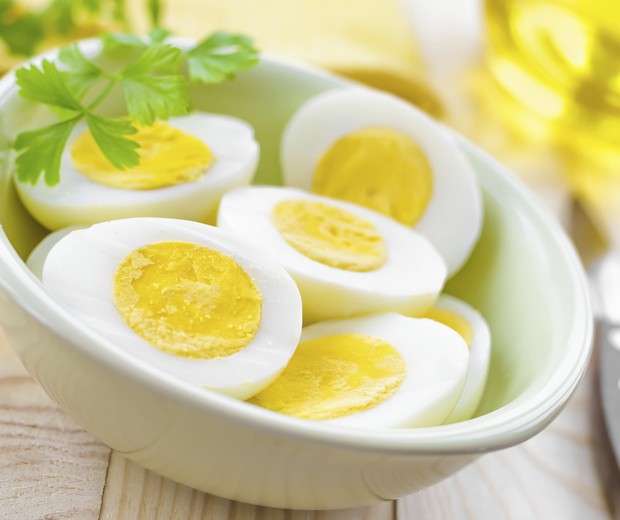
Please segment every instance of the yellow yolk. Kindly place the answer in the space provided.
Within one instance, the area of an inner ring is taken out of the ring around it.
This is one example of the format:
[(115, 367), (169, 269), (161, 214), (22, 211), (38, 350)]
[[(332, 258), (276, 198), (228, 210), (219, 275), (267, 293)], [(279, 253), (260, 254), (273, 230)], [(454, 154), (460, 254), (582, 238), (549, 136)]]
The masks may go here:
[(431, 198), (433, 189), (433, 179), (431, 167), (423, 150), (407, 136), (397, 131), (385, 128), (366, 128), (349, 133), (335, 142), (319, 160), (313, 179), (312, 189), (315, 193), (353, 202), (372, 209), (388, 216), (408, 226), (416, 224), (424, 212)]
[(378, 233), (373, 224), (345, 210), (319, 202), (304, 200), (285, 200), (275, 207), (272, 214), (272, 219), (276, 228), (288, 244), (307, 257), (328, 266), (351, 271), (364, 272), (375, 270), (381, 267), (386, 261), (386, 249), (383, 239)]
[(117, 309), (125, 321), (137, 334), (160, 350), (183, 357), (209, 359), (232, 355), (249, 344), (258, 330), (261, 319), (261, 295), (250, 277), (231, 257), (210, 248), (186, 242), (159, 242), (142, 247), (128, 254), (118, 266), (114, 281), (114, 298)]
[(455, 331), (460, 334), (465, 341), (468, 347), (470, 347), (473, 339), (473, 331), (470, 323), (461, 316), (453, 312), (443, 309), (433, 308), (428, 311), (424, 317), (428, 318), (441, 323), (451, 328)]
[(249, 402), (280, 413), (313, 420), (323, 420), (341, 417), (368, 409), (384, 401), (394, 394), (406, 376), (406, 363), (398, 351), (388, 343), (380, 339), (362, 334), (340, 334), (315, 339), (301, 343), (284, 371), (270, 386), (252, 398)]
[(203, 141), (163, 122), (156, 122), (151, 126), (139, 126), (137, 133), (128, 137), (139, 144), (137, 151), (140, 157), (140, 162), (138, 166), (122, 170), (115, 168), (101, 152), (89, 130), (85, 132), (75, 139), (71, 146), (71, 155), (75, 168), (88, 178), (97, 183), (120, 189), (148, 190), (161, 188), (198, 180), (207, 170), (213, 161), (213, 155)]

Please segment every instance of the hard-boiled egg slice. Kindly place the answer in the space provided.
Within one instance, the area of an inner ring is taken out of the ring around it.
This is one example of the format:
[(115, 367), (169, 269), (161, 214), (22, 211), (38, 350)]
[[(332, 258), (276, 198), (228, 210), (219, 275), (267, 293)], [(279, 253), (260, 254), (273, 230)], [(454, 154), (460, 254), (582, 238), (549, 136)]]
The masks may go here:
[(431, 320), (410, 318), (392, 312), (345, 320), (322, 322), (303, 328), (300, 345), (282, 374), (268, 387), (252, 398), (250, 402), (274, 411), (306, 419), (324, 421), (331, 424), (368, 428), (411, 427), (438, 425), (447, 417), (460, 395), (467, 371), (468, 353), (464, 340), (452, 330)]
[(93, 138), (84, 125), (77, 125), (63, 154), (60, 169), (60, 183), (52, 187), (46, 185), (42, 180), (34, 185), (15, 181), (16, 187), (22, 201), (32, 215), (47, 228), (54, 230), (73, 225), (85, 225), (118, 218), (145, 216), (171, 217), (214, 223), (217, 205), (224, 192), (234, 187), (249, 184), (254, 175), (258, 160), (259, 149), (251, 126), (243, 121), (230, 117), (200, 113), (173, 118), (165, 122), (156, 122), (152, 127), (140, 127), (137, 134), (126, 136), (140, 144), (139, 153), (142, 160), (137, 167), (122, 171), (115, 169), (100, 152)]
[(438, 124), (413, 106), (393, 96), (362, 88), (348, 88), (328, 92), (315, 97), (302, 106), (291, 119), (283, 135), (281, 153), (284, 184), (314, 191), (319, 194), (346, 200), (369, 207), (415, 229), (429, 239), (446, 261), (450, 274), (455, 273), (467, 259), (480, 233), (482, 220), (482, 206), (480, 190), (475, 173), (454, 142)]
[(188, 382), (243, 399), (250, 397), (270, 383), (286, 365), (297, 345), (301, 329), (301, 300), (294, 282), (281, 266), (223, 231), (207, 225), (170, 219), (136, 218), (106, 222), (69, 233), (49, 251), (43, 267), (42, 281), (52, 295), (76, 316), (107, 340), (109, 345)]
[(444, 422), (451, 423), (468, 419), (474, 414), (480, 402), (486, 382), (491, 353), (491, 337), (489, 328), (484, 318), (468, 304), (456, 298), (446, 295), (441, 295), (435, 304), (424, 316), (444, 324), (452, 328), (464, 338), (470, 353), (466, 383), (459, 401)]
[(440, 256), (423, 236), (389, 218), (357, 205), (316, 195), (292, 188), (272, 187), (243, 187), (229, 192), (223, 197), (218, 214), (218, 226), (235, 233), (254, 246), (276, 257), (297, 283), (303, 300), (304, 319), (306, 323), (373, 312), (395, 311), (411, 315), (419, 315), (432, 305), (443, 285), (446, 275), (446, 267)]
[(65, 228), (60, 229), (49, 234), (37, 244), (28, 257), (26, 263), (31, 272), (40, 279), (42, 275), (43, 266), (49, 252), (63, 237), (76, 230), (83, 228), (85, 226), (70, 226)]

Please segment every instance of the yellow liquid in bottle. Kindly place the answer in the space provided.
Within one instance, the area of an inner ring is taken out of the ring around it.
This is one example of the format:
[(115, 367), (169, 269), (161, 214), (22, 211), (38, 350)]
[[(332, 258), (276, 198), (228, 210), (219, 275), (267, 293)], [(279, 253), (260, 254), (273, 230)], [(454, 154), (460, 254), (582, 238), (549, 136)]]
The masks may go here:
[(498, 84), (522, 105), (526, 106), (547, 125), (547, 133), (571, 166), (568, 171), (574, 190), (589, 199), (602, 199), (610, 188), (617, 193), (620, 182), (620, 0), (485, 0), (485, 13), (488, 35), (487, 65)]
[[(599, 119), (614, 119), (614, 130), (620, 129), (620, 16), (620, 1), (613, 0), (486, 0), (486, 11), (491, 49), (490, 66), (497, 80), (517, 98), (543, 116), (553, 119), (561, 119), (568, 123), (595, 122)], [(612, 132), (609, 137), (620, 142), (620, 133)]]
[(486, 11), (491, 49), (490, 66), (494, 75), (504, 88), (543, 117), (572, 124), (591, 123), (603, 124), (607, 120), (606, 137), (620, 143), (620, 22), (620, 1), (614, 0), (486, 0)]

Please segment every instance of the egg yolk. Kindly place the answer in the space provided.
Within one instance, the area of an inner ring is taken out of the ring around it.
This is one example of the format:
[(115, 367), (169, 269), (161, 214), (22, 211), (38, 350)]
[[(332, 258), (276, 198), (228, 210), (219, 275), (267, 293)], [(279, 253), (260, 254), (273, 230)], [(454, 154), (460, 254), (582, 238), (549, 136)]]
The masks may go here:
[(391, 129), (383, 128), (367, 128), (352, 132), (335, 141), (320, 159), (315, 170), (311, 190), (319, 194), (353, 202), (377, 211), (409, 226), (416, 224), (423, 214), (431, 198), (433, 189), (433, 174), (428, 160), (422, 149), (406, 135)]
[(378, 338), (361, 334), (339, 334), (315, 339), (301, 343), (284, 371), (271, 385), (249, 400), (249, 402), (280, 413), (313, 420), (325, 420), (345, 416), (368, 409), (384, 401), (394, 394), (406, 376), (406, 363), (398, 351), (390, 344)]
[(386, 262), (386, 249), (383, 239), (378, 233), (373, 224), (343, 209), (316, 201), (300, 200), (285, 200), (276, 205), (272, 214), (272, 220), (276, 228), (288, 244), (307, 257), (328, 266), (351, 271), (365, 272), (379, 269)]
[(73, 141), (70, 151), (74, 167), (93, 182), (119, 189), (147, 190), (161, 188), (198, 180), (207, 170), (214, 160), (211, 151), (203, 141), (163, 122), (156, 122), (151, 126), (139, 126), (136, 134), (131, 135), (130, 139), (140, 144), (137, 150), (141, 160), (137, 166), (123, 170), (116, 169), (101, 152), (91, 132), (85, 131)]
[(241, 350), (251, 342), (260, 325), (262, 304), (261, 295), (250, 276), (229, 256), (207, 247), (185, 242), (160, 242), (144, 246), (133, 251), (122, 260), (116, 271), (114, 281), (114, 299), (117, 310), (131, 329), (144, 339), (162, 351), (183, 357), (207, 359), (229, 356)]
[(458, 314), (444, 309), (434, 308), (427, 311), (425, 317), (443, 324), (451, 328), (455, 331), (460, 334), (465, 341), (468, 347), (470, 347), (473, 340), (473, 331), (470, 323)]

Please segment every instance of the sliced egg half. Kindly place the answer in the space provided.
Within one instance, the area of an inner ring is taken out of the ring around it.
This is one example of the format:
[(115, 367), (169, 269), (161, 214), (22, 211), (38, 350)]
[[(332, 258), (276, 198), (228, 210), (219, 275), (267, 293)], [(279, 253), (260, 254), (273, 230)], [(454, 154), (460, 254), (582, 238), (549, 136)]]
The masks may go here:
[(272, 384), (252, 398), (249, 402), (271, 410), (305, 419), (318, 420), (331, 424), (365, 428), (414, 427), (442, 424), (461, 394), (467, 371), (468, 353), (464, 340), (451, 329), (431, 320), (411, 318), (394, 313), (386, 313), (344, 320), (322, 322), (304, 328), (299, 346), (285, 370)]
[(249, 184), (254, 175), (258, 161), (259, 151), (252, 127), (245, 122), (231, 117), (201, 113), (195, 113), (187, 116), (172, 118), (149, 127), (140, 127), (137, 133), (127, 137), (139, 143), (140, 165), (126, 170), (118, 170), (112, 166), (99, 150), (91, 134), (83, 124), (76, 127), (63, 154), (60, 169), (60, 183), (52, 188), (41, 181), (34, 185), (15, 181), (16, 187), (22, 201), (31, 214), (48, 229), (55, 230), (74, 225), (87, 225), (113, 219), (142, 216), (179, 218), (213, 223), (219, 201), (224, 192), (234, 187)]
[(218, 229), (204, 224), (170, 219), (137, 218), (110, 221), (72, 232), (61, 238), (48, 253), (42, 269), (42, 281), (52, 295), (75, 315), (118, 349), (192, 384), (199, 385), (242, 399), (247, 399), (269, 384), (285, 366), (296, 348), (301, 331), (301, 300), (294, 282), (279, 264)]
[(463, 337), (469, 349), (469, 359), (466, 383), (461, 396), (453, 410), (446, 419), (444, 423), (451, 423), (469, 419), (475, 412), (480, 402), (485, 387), (491, 355), (491, 334), (487, 323), (480, 313), (463, 301), (449, 295), (441, 295), (430, 310), (424, 316), (449, 326)]
[(455, 273), (466, 261), (480, 233), (482, 222), (482, 205), (479, 185), (475, 173), (454, 142), (438, 124), (413, 106), (393, 96), (362, 88), (348, 88), (328, 92), (315, 97), (299, 108), (286, 127), (281, 144), (281, 158), (284, 184), (310, 190), (316, 193), (361, 204), (391, 217), (407, 226), (412, 227), (429, 239), (445, 260), (450, 274)]
[(395, 311), (411, 315), (419, 315), (432, 305), (442, 288), (446, 277), (445, 263), (430, 243), (421, 235), (389, 218), (355, 204), (316, 195), (292, 188), (258, 186), (239, 188), (227, 193), (222, 199), (218, 215), (218, 226), (236, 234), (257, 248), (275, 257), (291, 275), (296, 282), (302, 296), (305, 323), (375, 312)]
[(42, 277), (43, 266), (49, 252), (63, 237), (76, 230), (84, 228), (81, 226), (70, 226), (65, 228), (60, 229), (49, 234), (37, 244), (28, 257), (26, 263), (31, 272), (41, 280)]

